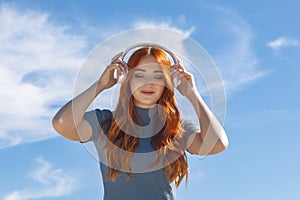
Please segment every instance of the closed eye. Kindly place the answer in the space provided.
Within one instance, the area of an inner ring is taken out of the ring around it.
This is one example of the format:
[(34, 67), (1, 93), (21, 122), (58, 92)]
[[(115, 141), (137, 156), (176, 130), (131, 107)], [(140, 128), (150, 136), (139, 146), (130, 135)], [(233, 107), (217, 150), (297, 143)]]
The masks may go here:
[(162, 79), (164, 77), (162, 75), (158, 75), (153, 77), (156, 79)]
[(143, 78), (144, 76), (140, 74), (135, 74), (135, 77), (138, 78)]

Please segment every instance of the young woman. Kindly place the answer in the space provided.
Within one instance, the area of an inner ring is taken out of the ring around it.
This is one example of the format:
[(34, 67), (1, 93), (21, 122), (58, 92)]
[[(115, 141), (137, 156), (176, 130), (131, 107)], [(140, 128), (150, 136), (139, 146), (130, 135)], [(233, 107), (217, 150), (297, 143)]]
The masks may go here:
[[(194, 78), (190, 73), (186, 72), (180, 63), (172, 66), (166, 52), (159, 48), (151, 46), (138, 49), (131, 55), (127, 63), (119, 59), (115, 59), (105, 70), (95, 83), (60, 109), (53, 119), (53, 127), (61, 135), (71, 140), (83, 142), (93, 141), (98, 153), (104, 188), (104, 199), (110, 200), (129, 199), (169, 200), (175, 199), (174, 186), (178, 187), (183, 178), (188, 176), (188, 166), (186, 152), (198, 155), (209, 155), (218, 153), (227, 148), (228, 142), (225, 131), (200, 96), (194, 84)], [(92, 102), (103, 90), (109, 89), (118, 82), (113, 76), (116, 69), (119, 75), (126, 74), (126, 78), (121, 85), (118, 103), (114, 111), (104, 109), (86, 110)], [(174, 93), (174, 87), (190, 101), (197, 115), (201, 130), (189, 122), (182, 119), (176, 104)], [(178, 84), (173, 85), (175, 79)]]

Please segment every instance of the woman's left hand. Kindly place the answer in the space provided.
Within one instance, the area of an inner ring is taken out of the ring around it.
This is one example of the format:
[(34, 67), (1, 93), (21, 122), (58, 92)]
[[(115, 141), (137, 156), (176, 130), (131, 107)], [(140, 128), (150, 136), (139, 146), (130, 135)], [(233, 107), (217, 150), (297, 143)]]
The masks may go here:
[(185, 70), (179, 60), (179, 64), (172, 66), (172, 68), (174, 71), (172, 74), (172, 78), (174, 85), (177, 89), (183, 96), (187, 97), (195, 91), (195, 87), (194, 78), (192, 74), (186, 71)]

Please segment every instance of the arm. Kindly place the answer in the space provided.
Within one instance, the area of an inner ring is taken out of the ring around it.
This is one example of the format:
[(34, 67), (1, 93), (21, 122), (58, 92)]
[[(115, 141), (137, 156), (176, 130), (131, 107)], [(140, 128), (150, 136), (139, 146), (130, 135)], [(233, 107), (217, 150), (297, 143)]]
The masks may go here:
[(176, 87), (180, 93), (184, 96), (191, 102), (196, 113), (198, 117), (199, 123), (201, 128), (201, 132), (193, 133), (188, 139), (187, 143), (188, 151), (193, 154), (200, 155), (209, 155), (216, 154), (226, 149), (228, 145), (228, 141), (227, 136), (222, 126), (214, 115), (208, 107), (200, 95), (195, 86), (193, 76), (189, 73), (184, 71), (183, 67), (181, 65), (177, 66), (178, 70), (172, 75), (174, 79), (180, 80), (180, 84)]
[(188, 141), (189, 146), (188, 147), (188, 151), (194, 154), (205, 156), (203, 155), (207, 155), (216, 154), (226, 149), (228, 145), (228, 139), (226, 134), (222, 126), (214, 115), (203, 100), (197, 90), (194, 90), (194, 92), (190, 93), (187, 97), (192, 104), (196, 113), (197, 114), (201, 129), (201, 132), (198, 132), (191, 136), (192, 141)]
[(61, 135), (71, 140), (78, 141), (87, 141), (91, 137), (92, 133), (92, 129), (88, 122), (82, 118), (88, 107), (91, 103), (102, 90), (103, 92), (103, 87), (96, 82), (86, 90), (73, 99), (67, 103), (57, 112), (52, 121), (53, 128)]
[(90, 139), (92, 135), (92, 129), (90, 125), (83, 117), (87, 109), (92, 102), (102, 91), (111, 87), (117, 83), (117, 81), (114, 77), (114, 70), (117, 70), (119, 75), (125, 73), (125, 69), (119, 65), (126, 65), (122, 62), (118, 61), (113, 64), (107, 66), (107, 67), (99, 79), (87, 89), (64, 105), (61, 109), (57, 112), (52, 121), (53, 128), (61, 135), (71, 140), (84, 142)]

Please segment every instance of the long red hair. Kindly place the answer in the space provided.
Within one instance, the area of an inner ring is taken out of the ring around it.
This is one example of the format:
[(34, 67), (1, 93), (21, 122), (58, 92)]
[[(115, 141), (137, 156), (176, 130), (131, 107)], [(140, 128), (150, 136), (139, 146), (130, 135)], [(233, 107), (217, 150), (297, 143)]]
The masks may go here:
[[(163, 165), (168, 174), (168, 178), (169, 182), (175, 181), (176, 188), (177, 187), (185, 176), (187, 181), (188, 174), (188, 166), (183, 137), (184, 132), (180, 123), (180, 112), (179, 112), (174, 94), (174, 87), (171, 78), (170, 60), (165, 52), (159, 48), (149, 47), (145, 47), (137, 50), (131, 55), (128, 61), (129, 72), (120, 89), (120, 94), (118, 103), (114, 112), (111, 126), (108, 132), (108, 138), (113, 145), (106, 144), (105, 149), (109, 170), (106, 179), (110, 179), (114, 180), (120, 172), (121, 168), (127, 172), (128, 178), (131, 178), (131, 170), (130, 163), (132, 160), (132, 153), (134, 153), (139, 143), (139, 138), (127, 133), (135, 126), (134, 126), (139, 117), (134, 108), (134, 100), (130, 89), (129, 82), (132, 75), (130, 71), (137, 66), (142, 58), (149, 55), (153, 56), (160, 65), (165, 79), (165, 88), (160, 98), (157, 103), (163, 110), (158, 110), (157, 117), (165, 120), (165, 123), (162, 129), (158, 133), (151, 137), (151, 144), (154, 150), (158, 152), (158, 157), (163, 155)], [(119, 149), (123, 150), (128, 153), (119, 154)]]

